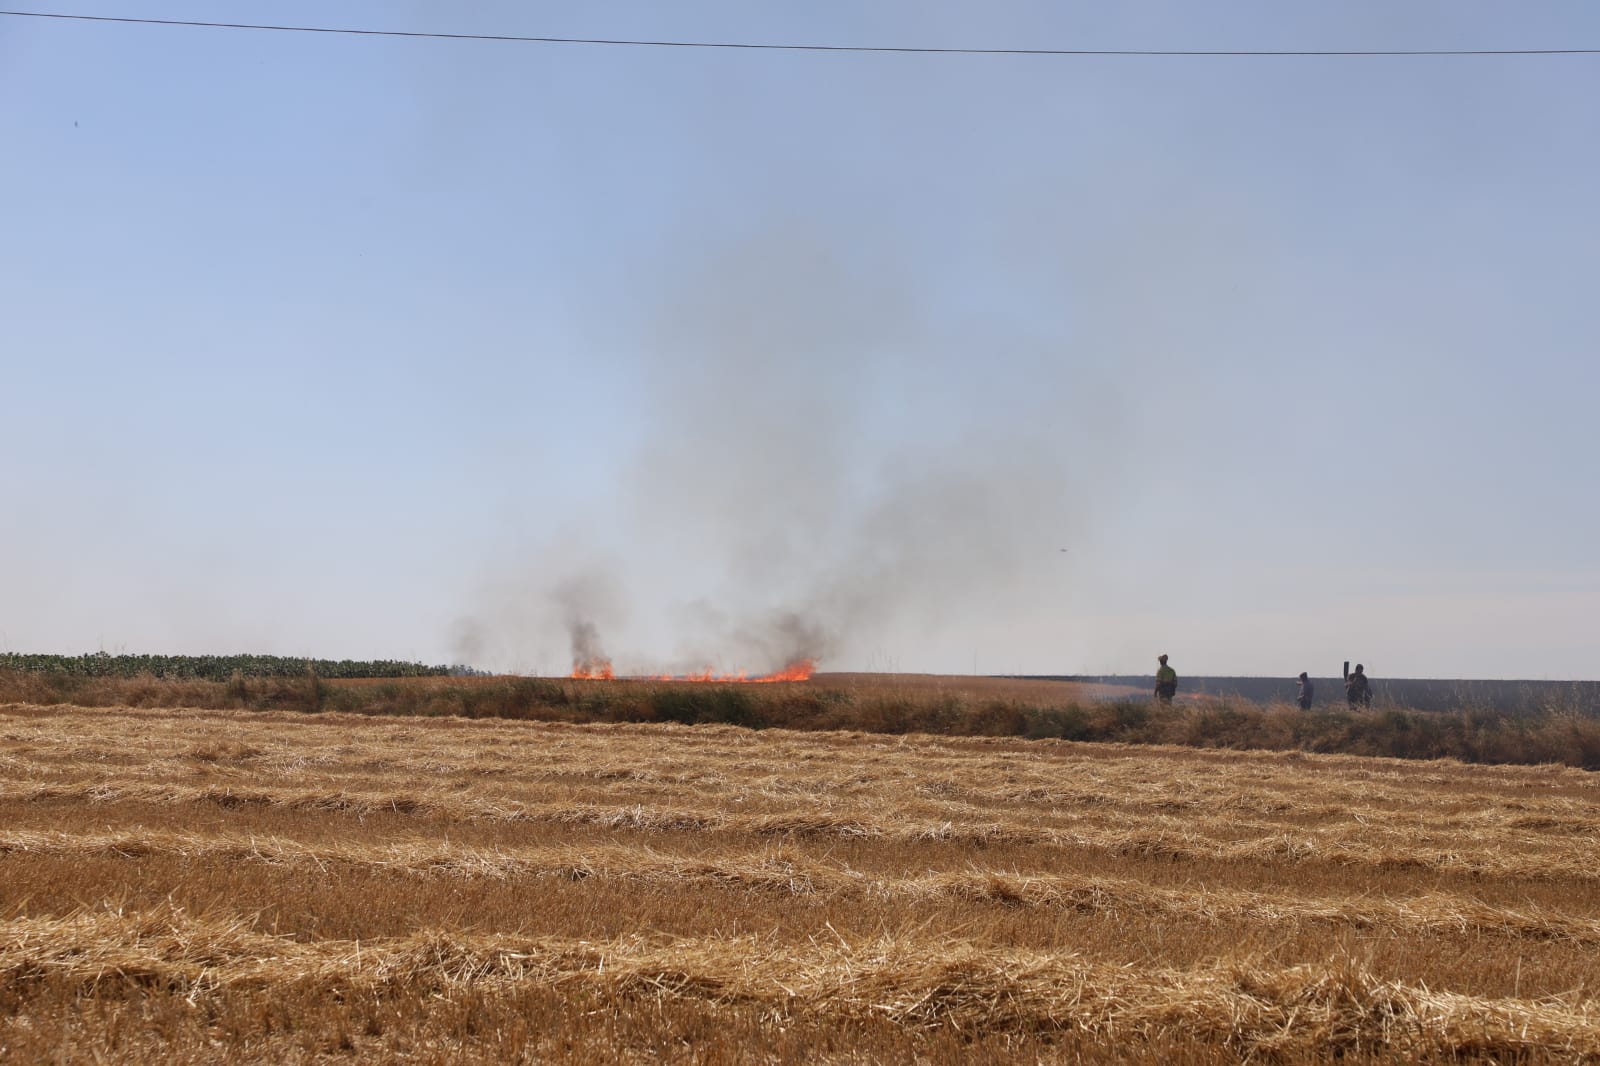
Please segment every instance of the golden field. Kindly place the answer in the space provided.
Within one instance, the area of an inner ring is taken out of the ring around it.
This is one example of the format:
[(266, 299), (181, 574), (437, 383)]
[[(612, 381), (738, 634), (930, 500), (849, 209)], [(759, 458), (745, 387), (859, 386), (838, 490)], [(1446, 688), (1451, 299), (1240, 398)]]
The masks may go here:
[(1600, 1058), (1600, 778), (1582, 770), (1039, 740), (691, 726), (17, 704), (0, 708), (0, 1059), (18, 1062), (414, 1061), (419, 1062), (1056, 1062), (1577, 1061)]

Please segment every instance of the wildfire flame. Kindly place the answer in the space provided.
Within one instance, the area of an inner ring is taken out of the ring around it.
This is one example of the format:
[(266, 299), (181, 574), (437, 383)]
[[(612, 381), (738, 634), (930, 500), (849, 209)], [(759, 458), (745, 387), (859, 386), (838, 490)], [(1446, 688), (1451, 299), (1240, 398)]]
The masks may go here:
[[(742, 671), (731, 673), (718, 673), (709, 668), (700, 673), (684, 675), (664, 674), (638, 678), (642, 680), (714, 683), (760, 683), (797, 682), (809, 680), (815, 672), (815, 661), (808, 659), (801, 659), (790, 663), (780, 670), (767, 674), (751, 676)], [(615, 676), (610, 660), (586, 660), (576, 664), (570, 676), (574, 679), (613, 680)]]
[(611, 680), (615, 677), (612, 664), (609, 659), (599, 658), (591, 658), (574, 663), (574, 668), (569, 676), (574, 679)]

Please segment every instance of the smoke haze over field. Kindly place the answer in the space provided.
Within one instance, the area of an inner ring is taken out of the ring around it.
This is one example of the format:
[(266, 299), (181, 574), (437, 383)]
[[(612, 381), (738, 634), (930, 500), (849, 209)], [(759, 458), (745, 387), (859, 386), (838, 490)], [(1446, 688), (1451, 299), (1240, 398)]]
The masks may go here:
[[(1059, 655), (1060, 632), (1073, 611), (1074, 574), (1101, 541), (1152, 492), (1138, 466), (1178, 441), (1163, 424), (1210, 402), (1206, 355), (1243, 341), (1227, 377), (1257, 363), (1248, 334), (1287, 325), (1266, 300), (1256, 218), (1191, 172), (1182, 181), (1148, 175), (1121, 191), (1130, 219), (1108, 224), (1063, 212), (1055, 184), (1027, 180), (993, 213), (990, 245), (948, 262), (917, 251), (926, 238), (894, 219), (755, 223), (742, 239), (717, 244), (682, 235), (628, 273), (626, 285), (640, 300), (618, 319), (619, 362), (632, 369), (632, 384), (614, 399), (634, 420), (621, 433), (615, 493), (575, 520), (625, 545), (606, 566), (608, 593), (640, 626), (606, 633), (649, 669), (776, 668), (798, 658), (898, 669), (910, 649), (940, 648), (946, 660), (1003, 670)], [(1104, 196), (1119, 174), (1075, 174), (1086, 196)], [(563, 632), (594, 624), (563, 592)], [(976, 265), (1000, 289), (975, 296), (963, 278)], [(1176, 208), (1180, 195), (1210, 204), (1205, 221)], [(1172, 404), (1170, 412), (1137, 403), (1140, 390)], [(534, 545), (529, 554), (556, 573), (551, 554)], [(560, 644), (549, 632), (534, 643)]]
[[(616, 495), (587, 520), (629, 546), (607, 565), (604, 597), (613, 616), (619, 601), (645, 623), (629, 656), (640, 671), (714, 666), (767, 671), (799, 659), (857, 658), (893, 631), (927, 638), (978, 614), (1044, 605), (1065, 573), (1055, 545), (1077, 528), (1069, 451), (1070, 426), (1042, 433), (1072, 408), (1065, 370), (1042, 360), (995, 362), (970, 374), (966, 339), (941, 334), (937, 312), (893, 287), (908, 267), (886, 261), (854, 266), (813, 235), (766, 235), (677, 264), (678, 271), (639, 288), (657, 299), (635, 342), (643, 355), (634, 453), (626, 458)], [(559, 630), (587, 644), (598, 638), (595, 574), (585, 581), (561, 581)], [(946, 408), (951, 376), (966, 376), (972, 410)], [(559, 643), (548, 631), (537, 643)]]
[[(976, 360), (965, 339), (948, 335), (928, 294), (910, 291), (911, 267), (873, 243), (893, 244), (871, 229), (819, 236), (796, 228), (794, 233), (765, 234), (697, 261), (693, 253), (661, 292), (662, 317), (642, 335), (644, 404), (639, 455), (623, 479), (621, 518), (648, 569), (669, 579), (644, 584), (660, 603), (694, 605), (708, 626), (689, 628), (676, 654), (707, 654), (719, 662), (740, 650), (792, 659), (856, 653), (894, 626), (927, 636), (959, 621), (962, 611), (988, 614), (1060, 583), (1039, 567), (1073, 523), (1066, 433), (1040, 432), (1068, 407), (1063, 370), (1042, 363), (1022, 368), (1003, 351)], [(940, 399), (962, 377), (977, 408), (951, 411)]]
[[(637, 416), (616, 494), (585, 520), (629, 546), (606, 569), (605, 595), (642, 627), (608, 627), (605, 640), (635, 649), (618, 658), (638, 670), (724, 668), (768, 671), (799, 659), (861, 661), (904, 637), (921, 642), (970, 631), (974, 617), (1046, 615), (1058, 605), (1071, 562), (1058, 551), (1109, 498), (1090, 503), (1085, 466), (1094, 463), (1102, 476), (1120, 466), (1114, 449), (1084, 431), (1104, 429), (1107, 395), (1090, 390), (1063, 323), (1052, 324), (1053, 337), (1015, 335), (1006, 322), (979, 308), (956, 318), (907, 284), (918, 272), (887, 249), (896, 242), (880, 228), (833, 234), (800, 225), (721, 248), (697, 249), (636, 284), (648, 306), (630, 339), (638, 356)], [(560, 628), (576, 642), (598, 639), (593, 592), (562, 581)], [(559, 644), (557, 634), (544, 633), (537, 644)], [(952, 389), (967, 401), (950, 407)]]
[[(0, 194), (19, 206), (0, 245), (0, 359), (12, 405), (0, 423), (0, 648), (409, 658), (562, 674), (591, 656), (625, 671), (767, 670), (805, 654), (827, 668), (1064, 674), (1148, 672), (1164, 650), (1182, 673), (1285, 675), (1360, 659), (1379, 676), (1597, 677), (1596, 478), (1600, 247), (1600, 66), (1590, 57), (965, 57), (563, 47), (124, 26), (0, 18), (0, 136), (10, 148)], [(1171, 0), (1109, 5), (911, 3), (526, 5), (497, 0), (456, 8), (348, 0), (335, 22), (389, 29), (591, 37), (1129, 49), (1531, 48), (1600, 44), (1600, 9), (1572, 0), (1512, 12), (1493, 5), (1356, 1), (1312, 10), (1241, 0), (1201, 8)], [(239, 21), (324, 22), (320, 5), (239, 0)]]

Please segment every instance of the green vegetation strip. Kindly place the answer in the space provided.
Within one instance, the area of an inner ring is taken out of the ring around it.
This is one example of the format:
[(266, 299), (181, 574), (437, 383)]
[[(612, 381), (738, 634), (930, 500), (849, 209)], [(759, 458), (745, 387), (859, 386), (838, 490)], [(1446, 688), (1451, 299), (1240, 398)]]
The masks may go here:
[(450, 675), (452, 667), (390, 660), (335, 660), (267, 655), (115, 655), (99, 652), (72, 656), (45, 654), (0, 653), (0, 670), (97, 678), (128, 678), (146, 676), (161, 678), (226, 681), (236, 676), (251, 678), (301, 676), (310, 674), (329, 679), (424, 677)]

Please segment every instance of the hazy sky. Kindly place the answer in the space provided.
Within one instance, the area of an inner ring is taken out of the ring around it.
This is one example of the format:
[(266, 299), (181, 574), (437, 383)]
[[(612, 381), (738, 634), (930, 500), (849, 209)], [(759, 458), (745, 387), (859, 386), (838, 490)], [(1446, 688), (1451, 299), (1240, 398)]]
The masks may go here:
[[(1070, 673), (1150, 670), (1160, 650), (1184, 673), (1327, 674), (1358, 658), (1377, 676), (1600, 677), (1598, 338), (1600, 333), (1600, 56), (1436, 58), (1071, 58), (732, 52), (366, 38), (0, 19), (0, 648), (13, 651), (250, 652), (469, 661), (496, 668), (565, 672), (573, 623), (591, 625), (620, 670), (766, 667), (803, 647), (830, 669)], [(1115, 49), (1600, 48), (1600, 7), (1582, 2), (1040, 3), (380, 3), (375, 0), (37, 0), (40, 11), (481, 33), (895, 45)]]

